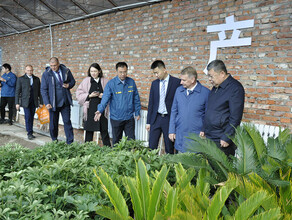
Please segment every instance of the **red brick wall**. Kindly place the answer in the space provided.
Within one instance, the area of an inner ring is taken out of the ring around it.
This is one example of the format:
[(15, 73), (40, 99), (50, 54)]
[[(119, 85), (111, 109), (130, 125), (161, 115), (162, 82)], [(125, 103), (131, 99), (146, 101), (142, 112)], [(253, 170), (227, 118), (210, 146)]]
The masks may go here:
[[(218, 0), (210, 1), (200, 0), (184, 1), (175, 0), (111, 14), (52, 27), (54, 56), (59, 57), (61, 62), (68, 66), (72, 71), (78, 83), (72, 91), (73, 95), (76, 88), (85, 76), (88, 66), (93, 62), (98, 62), (109, 79), (115, 76), (115, 63), (119, 61), (126, 61), (130, 67), (128, 75), (136, 80), (143, 107), (147, 108), (148, 96), (151, 83), (154, 78), (150, 69), (151, 63), (156, 59), (164, 60), (170, 73), (177, 76), (181, 69), (189, 65), (193, 66), (198, 70), (199, 78), (204, 85), (211, 86), (203, 72), (209, 57), (210, 41), (219, 39), (217, 33), (207, 33), (206, 29), (208, 25), (225, 23), (226, 16), (234, 15), (237, 21), (254, 19), (255, 23), (254, 28), (242, 29), (241, 37), (253, 37), (251, 46), (224, 48), (218, 50), (217, 58), (222, 59), (226, 63), (228, 71), (244, 85), (246, 92), (246, 99), (244, 115), (244, 120), (259, 123), (292, 128), (292, 87), (292, 43), (291, 19), (292, 3), (288, 0), (278, 0), (268, 1), (252, 0), (248, 1), (236, 0)], [(9, 62), (18, 75), (23, 74), (25, 64), (31, 63), (34, 67), (36, 75), (40, 77), (51, 54), (50, 35), (49, 28), (21, 34), (0, 38), (0, 45), (2, 49), (3, 62)], [(231, 32), (226, 32), (229, 37)]]

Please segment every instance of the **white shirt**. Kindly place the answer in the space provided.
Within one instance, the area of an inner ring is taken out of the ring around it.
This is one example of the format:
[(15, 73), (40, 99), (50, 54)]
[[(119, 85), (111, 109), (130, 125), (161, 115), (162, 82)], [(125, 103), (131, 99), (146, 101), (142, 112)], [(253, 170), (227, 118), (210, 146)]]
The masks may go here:
[(96, 80), (95, 78), (93, 79), (97, 82), (95, 83), (98, 83), (100, 78), (98, 77)]
[[(61, 69), (60, 71), (60, 67), (58, 71), (59, 72), (61, 80), (63, 81)], [(59, 77), (57, 72), (53, 71), (57, 79), (59, 80)]]
[[(165, 81), (165, 96), (166, 96), (168, 85), (170, 76), (169, 75), (164, 79)], [(162, 85), (163, 81), (162, 83), (163, 80), (160, 80), (159, 89), (160, 92), (161, 90)], [(165, 111), (163, 112), (159, 112), (162, 114), (168, 114), (166, 107), (165, 105)], [(158, 108), (159, 110), (159, 107)]]
[(33, 77), (26, 74), (27, 76), (30, 80), (30, 84), (32, 87), (33, 83)]
[[(166, 94), (168, 86), (170, 76), (169, 75), (164, 79), (165, 81), (165, 94)], [(159, 91), (161, 91), (162, 84), (162, 80), (160, 80), (160, 84)]]
[(192, 91), (192, 93), (197, 85), (197, 81), (196, 83), (192, 88), (188, 89), (187, 90), (187, 97), (189, 95), (189, 91)]

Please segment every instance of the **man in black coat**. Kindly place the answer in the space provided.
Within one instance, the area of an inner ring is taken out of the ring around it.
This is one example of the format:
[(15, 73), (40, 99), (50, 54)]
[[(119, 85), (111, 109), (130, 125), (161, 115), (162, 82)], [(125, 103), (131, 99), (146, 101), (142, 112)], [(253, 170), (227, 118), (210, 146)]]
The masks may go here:
[(37, 106), (42, 106), (42, 100), (40, 92), (40, 79), (34, 75), (33, 74), (33, 68), (30, 64), (25, 67), (25, 74), (22, 76), (17, 80), (15, 96), (16, 109), (18, 110), (20, 109), (20, 105), (23, 107), (25, 115), (25, 121), (28, 138), (30, 140), (31, 140), (36, 137), (33, 134), (33, 123), (35, 111)]
[(210, 93), (207, 106), (207, 110), (205, 114), (204, 122), (202, 131), (199, 136), (205, 136), (210, 139), (214, 141), (219, 149), (223, 151), (227, 155), (235, 155), (235, 151), (236, 147), (230, 138), (235, 135), (235, 128), (240, 125), (243, 114), (245, 93), (242, 84), (231, 76), (227, 71), (225, 64), (220, 60), (215, 60), (210, 62), (207, 67), (209, 79), (213, 87)]
[(146, 130), (150, 132), (149, 137), (149, 147), (152, 149), (156, 149), (158, 145), (159, 139), (163, 132), (163, 136), (165, 145), (165, 152), (170, 154), (174, 154), (174, 143), (170, 140), (168, 136), (169, 132), (169, 123), (172, 105), (176, 89), (180, 86), (181, 80), (168, 74), (166, 70), (164, 62), (160, 60), (157, 60), (152, 63), (151, 68), (153, 72), (157, 79), (153, 81), (151, 86), (149, 98), (147, 119)]

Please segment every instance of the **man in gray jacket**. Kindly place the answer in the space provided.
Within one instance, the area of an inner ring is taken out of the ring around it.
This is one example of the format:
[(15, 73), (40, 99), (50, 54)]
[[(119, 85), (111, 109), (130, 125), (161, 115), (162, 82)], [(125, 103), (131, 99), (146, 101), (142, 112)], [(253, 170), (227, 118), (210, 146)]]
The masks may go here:
[(33, 69), (32, 65), (26, 65), (25, 70), (25, 74), (18, 79), (17, 82), (16, 86), (15, 97), (16, 109), (19, 110), (21, 105), (23, 107), (25, 116), (25, 123), (28, 137), (29, 141), (36, 137), (33, 134), (33, 123), (36, 107), (40, 106), (41, 108), (42, 104), (42, 100), (40, 90), (40, 79), (34, 75), (33, 74)]

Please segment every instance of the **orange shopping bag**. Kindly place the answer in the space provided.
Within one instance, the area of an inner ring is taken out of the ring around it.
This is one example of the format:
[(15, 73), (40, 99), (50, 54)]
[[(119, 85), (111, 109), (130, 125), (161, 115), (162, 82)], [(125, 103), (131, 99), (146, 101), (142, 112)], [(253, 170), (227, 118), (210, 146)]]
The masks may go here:
[(36, 112), (38, 116), (38, 118), (41, 124), (45, 124), (50, 122), (49, 111), (45, 106), (44, 104), (43, 106), (38, 108), (36, 111)]

